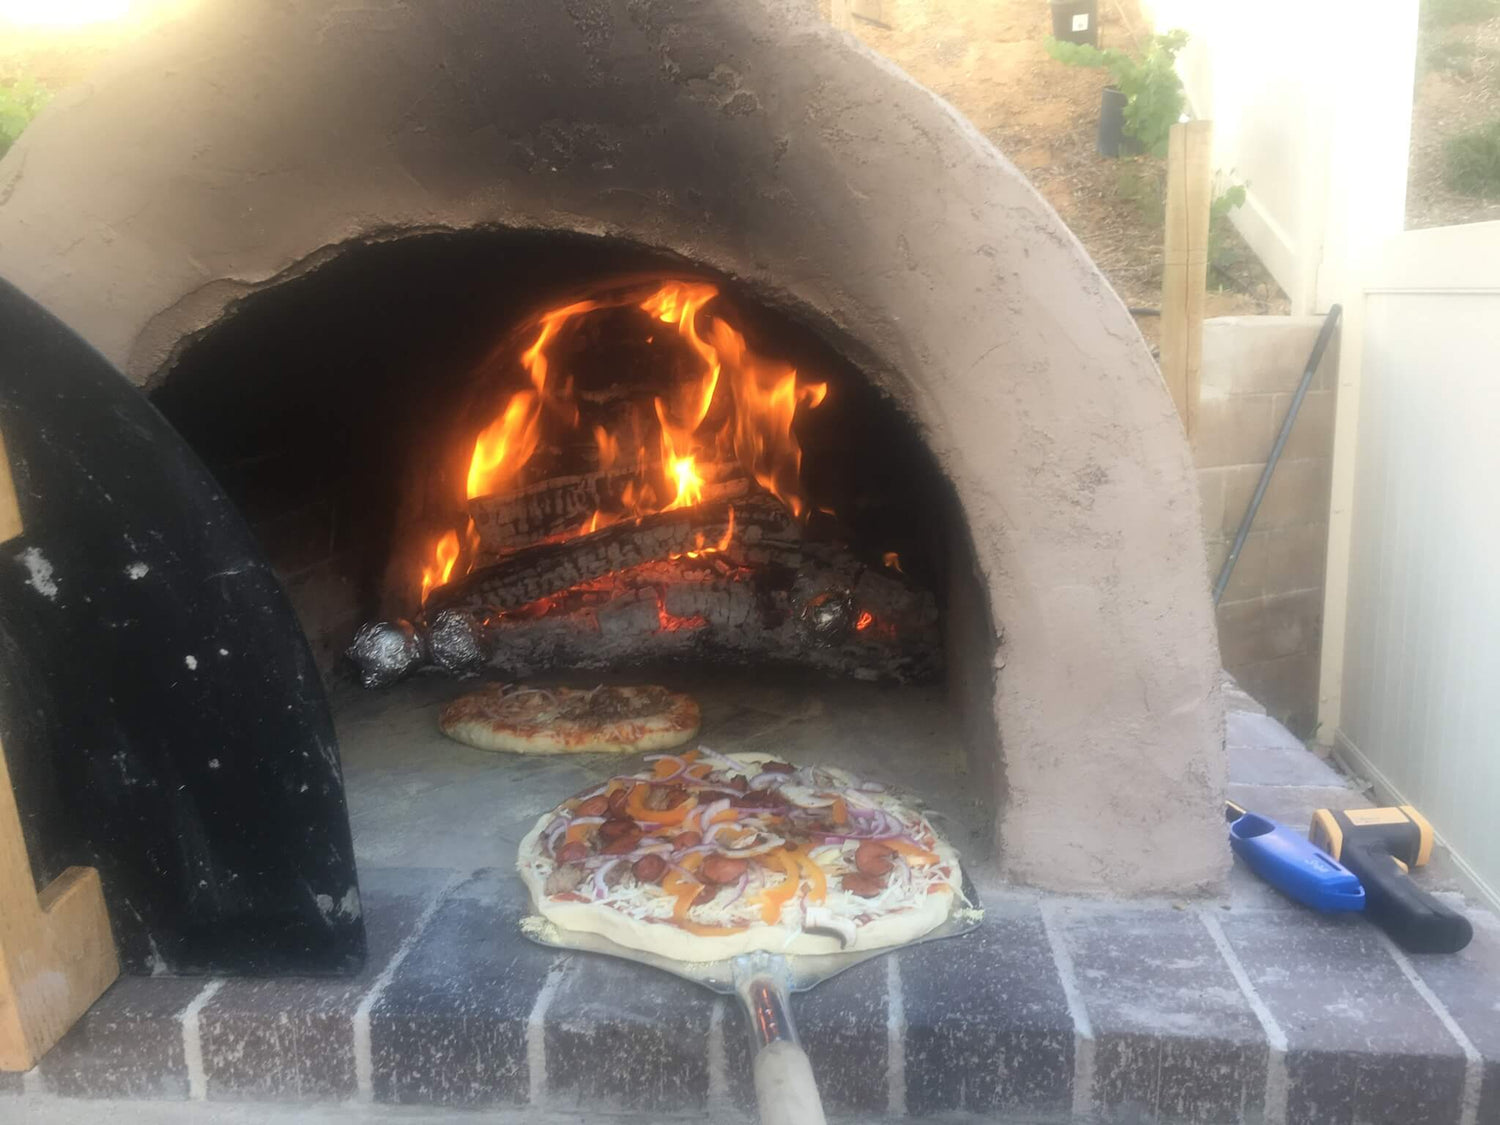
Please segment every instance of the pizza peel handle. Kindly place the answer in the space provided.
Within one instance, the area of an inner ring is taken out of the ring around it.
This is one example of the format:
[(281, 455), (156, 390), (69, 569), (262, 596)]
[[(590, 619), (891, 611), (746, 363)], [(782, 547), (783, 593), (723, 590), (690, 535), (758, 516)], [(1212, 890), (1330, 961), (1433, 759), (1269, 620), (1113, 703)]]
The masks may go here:
[(807, 1055), (799, 1043), (791, 1014), (788, 993), (789, 969), (785, 956), (759, 952), (740, 955), (733, 959), (735, 988), (749, 1015), (754, 1049), (753, 1076), (761, 1125), (826, 1125), (816, 1081)]

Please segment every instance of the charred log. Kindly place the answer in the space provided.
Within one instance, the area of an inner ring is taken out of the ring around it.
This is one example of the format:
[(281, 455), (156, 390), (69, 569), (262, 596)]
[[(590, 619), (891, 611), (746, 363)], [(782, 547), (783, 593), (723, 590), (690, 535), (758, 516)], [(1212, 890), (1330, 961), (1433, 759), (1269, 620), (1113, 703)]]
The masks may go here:
[[(608, 510), (616, 504), (624, 491), (644, 477), (659, 474), (660, 466), (649, 464), (643, 468), (633, 463), (616, 469), (553, 477), (516, 491), (473, 498), (467, 506), (485, 555), (503, 556), (558, 536), (579, 534), (599, 510)], [(736, 464), (708, 465), (699, 470), (705, 478), (703, 501), (709, 505), (740, 499), (751, 492), (751, 483)]]
[[(740, 664), (787, 663), (860, 679), (914, 681), (931, 679), (942, 670), (942, 646), (933, 599), (873, 572), (863, 572), (849, 588), (844, 568), (805, 558), (797, 573), (775, 564), (746, 569), (712, 557), (644, 564), (511, 612), (491, 615), (485, 630), (492, 666), (521, 678), (558, 668), (604, 668), (626, 660), (687, 659)], [(840, 628), (811, 628), (803, 607), (831, 591), (851, 606)]]
[(772, 550), (794, 550), (801, 539), (800, 527), (775, 499), (761, 494), (741, 500), (698, 505), (628, 520), (559, 542), (544, 543), (475, 570), (462, 579), (434, 591), (428, 603), (428, 612), (449, 608), (512, 610), (623, 569), (712, 547), (736, 563), (753, 564), (769, 561)]

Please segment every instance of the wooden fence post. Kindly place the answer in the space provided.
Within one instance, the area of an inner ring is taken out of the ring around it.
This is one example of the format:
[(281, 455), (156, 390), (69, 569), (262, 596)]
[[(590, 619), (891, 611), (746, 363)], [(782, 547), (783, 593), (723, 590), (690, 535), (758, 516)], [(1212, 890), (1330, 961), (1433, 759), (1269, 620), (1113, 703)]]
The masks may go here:
[(1169, 138), (1160, 332), (1160, 366), (1190, 441), (1194, 438), (1199, 397), (1203, 323), (1207, 273), (1209, 220), (1212, 197), (1211, 154), (1212, 122), (1196, 121), (1172, 126)]
[[(69, 867), (38, 895), (22, 832), (20, 818), (3, 750), (0, 746), (0, 1071), (28, 1071), (119, 975), (118, 960), (97, 870), (90, 867)], [(0, 436), (0, 544), (15, 538), (23, 529), (9, 462)]]

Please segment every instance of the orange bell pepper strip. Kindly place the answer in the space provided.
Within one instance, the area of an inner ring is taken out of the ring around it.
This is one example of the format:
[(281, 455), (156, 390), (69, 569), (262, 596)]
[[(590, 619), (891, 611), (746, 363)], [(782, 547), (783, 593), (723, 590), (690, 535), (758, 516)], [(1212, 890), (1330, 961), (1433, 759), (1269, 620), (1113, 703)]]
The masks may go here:
[(909, 864), (915, 867), (926, 867), (938, 862), (939, 858), (937, 854), (911, 842), (900, 838), (890, 838), (877, 841), (882, 845), (905, 856)]
[(848, 820), (847, 804), (843, 797), (837, 797), (832, 801), (831, 811), (832, 817), (835, 824), (841, 826), (847, 824)]
[(663, 881), (663, 889), (676, 899), (673, 911), (674, 920), (681, 924), (687, 922), (689, 909), (701, 889), (701, 885), (682, 876), (677, 871), (670, 871)]
[(807, 880), (810, 886), (808, 898), (811, 902), (820, 903), (826, 901), (827, 883), (826, 876), (822, 869), (806, 851), (799, 850), (792, 854), (803, 875)]
[[(668, 777), (682, 769), (684, 764), (694, 762), (698, 756), (698, 750), (691, 750), (679, 755), (663, 757), (655, 762), (653, 766), (654, 776), (660, 780)], [(690, 776), (692, 771), (687, 771)]]
[(696, 805), (696, 798), (690, 797), (674, 808), (657, 810), (646, 808), (644, 802), (651, 787), (639, 784), (631, 792), (626, 801), (625, 808), (627, 813), (638, 821), (667, 825), (680, 824)]
[(565, 831), (565, 843), (583, 842), (589, 829), (597, 826), (589, 824), (570, 824)]
[(779, 920), (784, 904), (792, 898), (800, 887), (801, 878), (798, 862), (786, 850), (779, 850), (768, 854), (767, 859), (774, 860), (786, 877), (782, 882), (762, 891), (758, 899), (762, 906), (762, 919), (767, 924), (774, 924)]

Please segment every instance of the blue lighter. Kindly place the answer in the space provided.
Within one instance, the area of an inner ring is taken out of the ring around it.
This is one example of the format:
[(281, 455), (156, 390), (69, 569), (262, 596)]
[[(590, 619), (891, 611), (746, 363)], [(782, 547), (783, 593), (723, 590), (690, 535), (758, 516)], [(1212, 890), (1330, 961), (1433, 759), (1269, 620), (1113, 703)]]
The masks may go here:
[(1358, 877), (1300, 834), (1274, 820), (1249, 812), (1230, 802), (1226, 802), (1226, 819), (1231, 821), (1229, 832), (1232, 848), (1259, 876), (1298, 902), (1322, 912), (1347, 912), (1364, 910), (1365, 893)]

